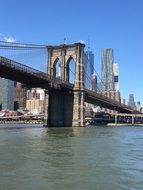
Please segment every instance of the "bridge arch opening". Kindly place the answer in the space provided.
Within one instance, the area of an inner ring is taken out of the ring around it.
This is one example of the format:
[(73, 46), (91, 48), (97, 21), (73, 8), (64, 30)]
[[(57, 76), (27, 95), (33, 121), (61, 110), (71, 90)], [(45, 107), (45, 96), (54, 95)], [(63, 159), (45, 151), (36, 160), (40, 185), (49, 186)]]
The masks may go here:
[(61, 79), (61, 62), (59, 58), (56, 58), (55, 62), (54, 60), (53, 69), (53, 74), (54, 78), (58, 78)]
[(73, 57), (71, 56), (70, 56), (67, 62), (67, 81), (70, 83), (74, 84), (75, 80), (75, 66), (76, 64)]

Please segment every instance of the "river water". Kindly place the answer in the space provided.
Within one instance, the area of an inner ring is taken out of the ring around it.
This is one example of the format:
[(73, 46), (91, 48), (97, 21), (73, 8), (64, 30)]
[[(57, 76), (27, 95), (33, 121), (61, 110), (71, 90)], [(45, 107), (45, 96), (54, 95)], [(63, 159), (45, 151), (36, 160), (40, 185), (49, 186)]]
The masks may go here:
[(143, 190), (143, 127), (102, 127), (74, 128), (51, 128), (15, 126), (10, 127), (8, 126), (0, 126), (0, 190)]

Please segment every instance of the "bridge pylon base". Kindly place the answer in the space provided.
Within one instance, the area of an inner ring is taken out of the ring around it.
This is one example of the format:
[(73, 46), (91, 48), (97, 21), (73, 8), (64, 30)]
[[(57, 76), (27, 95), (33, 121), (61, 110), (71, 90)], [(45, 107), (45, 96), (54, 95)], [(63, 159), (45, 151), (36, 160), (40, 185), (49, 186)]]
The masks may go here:
[(49, 113), (48, 115), (49, 109), (49, 94), (48, 90), (45, 90), (45, 96), (44, 101), (45, 99), (44, 106), (44, 126), (48, 126), (48, 119)]
[(83, 127), (85, 124), (85, 114), (84, 99), (84, 91), (82, 90), (76, 90), (74, 91), (74, 95), (73, 110), (73, 115), (72, 126), (75, 127)]
[(49, 99), (48, 112), (47, 125), (50, 127), (70, 127), (72, 126), (72, 122), (73, 106), (73, 94), (68, 92), (60, 92), (60, 93), (57, 91), (51, 91), (49, 94)]

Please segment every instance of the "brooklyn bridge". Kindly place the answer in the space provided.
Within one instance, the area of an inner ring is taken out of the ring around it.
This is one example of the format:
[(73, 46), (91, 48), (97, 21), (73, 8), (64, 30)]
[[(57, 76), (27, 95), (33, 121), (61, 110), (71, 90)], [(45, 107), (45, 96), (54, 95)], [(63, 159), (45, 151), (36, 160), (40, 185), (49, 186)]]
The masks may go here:
[[(91, 90), (85, 87), (84, 77), (85, 78), (84, 62), (83, 58), (85, 45), (79, 42), (72, 44), (50, 45), (44, 46), (31, 44), (27, 45), (15, 43), (0, 43), (0, 48), (6, 51), (12, 50), (23, 49), (38, 49), (42, 48), (46, 50), (47, 54), (46, 72), (41, 71), (27, 65), (25, 60), (24, 64), (16, 60), (12, 59), (5, 55), (0, 55), (0, 77), (20, 82), (29, 86), (30, 87), (39, 87), (45, 89), (45, 125), (50, 126), (84, 126), (85, 120), (85, 102), (105, 108), (116, 111), (120, 113), (133, 113), (134, 109), (114, 99), (108, 97), (103, 94), (96, 91)], [(70, 83), (70, 74), (69, 65), (72, 59), (75, 63), (74, 83)], [(56, 78), (56, 66), (59, 60), (61, 64), (60, 67), (61, 76)]]

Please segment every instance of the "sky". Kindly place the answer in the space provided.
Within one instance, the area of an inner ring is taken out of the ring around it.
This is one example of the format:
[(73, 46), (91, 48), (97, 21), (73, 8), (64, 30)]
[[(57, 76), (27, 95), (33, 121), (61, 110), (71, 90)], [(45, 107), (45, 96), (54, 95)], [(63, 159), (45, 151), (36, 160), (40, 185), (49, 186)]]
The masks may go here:
[(127, 102), (129, 94), (134, 94), (135, 101), (140, 101), (143, 105), (143, 26), (143, 0), (0, 0), (0, 5), (1, 9), (0, 14), (0, 40), (21, 42), (22, 43), (45, 44), (57, 45), (64, 42), (64, 37), (66, 37), (66, 43), (74, 43), (82, 40), (86, 45), (85, 51), (87, 50), (88, 38), (90, 42), (90, 50), (93, 51), (95, 58), (95, 68), (100, 75), (101, 59), (101, 48), (114, 48), (114, 62), (119, 63), (119, 78), (121, 95)]

